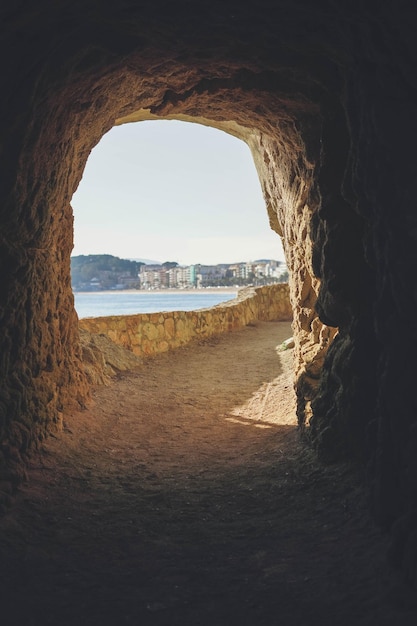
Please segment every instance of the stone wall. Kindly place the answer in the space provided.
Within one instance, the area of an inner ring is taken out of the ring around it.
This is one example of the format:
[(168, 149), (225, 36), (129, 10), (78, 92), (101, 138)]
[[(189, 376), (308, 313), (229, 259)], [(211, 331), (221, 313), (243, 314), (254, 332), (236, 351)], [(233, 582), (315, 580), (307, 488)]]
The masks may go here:
[(203, 340), (213, 336), (239, 329), (257, 321), (292, 320), (292, 310), (290, 302), (288, 285), (284, 284), (254, 288), (248, 288), (240, 290), (237, 298), (229, 302), (220, 304), (212, 308), (193, 311), (185, 311), (163, 312), (122, 316), (111, 316), (81, 319), (79, 323), (80, 328), (95, 334), (106, 335), (115, 343), (132, 351), (136, 356), (146, 357), (178, 348), (192, 341)]

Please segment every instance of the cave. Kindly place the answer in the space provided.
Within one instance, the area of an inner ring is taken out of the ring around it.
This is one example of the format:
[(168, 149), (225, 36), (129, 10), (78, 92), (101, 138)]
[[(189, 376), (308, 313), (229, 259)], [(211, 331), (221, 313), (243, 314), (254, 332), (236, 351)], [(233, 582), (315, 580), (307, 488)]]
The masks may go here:
[(366, 468), (373, 514), (378, 524), (392, 535), (392, 562), (400, 567), (411, 584), (417, 584), (417, 415), (413, 383), (417, 333), (414, 279), (417, 230), (413, 178), (416, 162), (413, 140), (417, 122), (415, 99), (415, 12), (410, 3), (381, 1), (378, 6), (321, 0), (313, 4), (304, 0), (241, 2), (235, 0), (188, 2), (134, 0), (24, 1), (1, 6), (2, 91), (1, 110), (1, 306), (0, 497), (5, 502), (25, 477), (25, 456), (59, 426), (64, 411), (84, 404), (90, 390), (81, 364), (78, 327), (70, 281), (70, 258), (73, 242), (71, 198), (78, 185), (91, 150), (113, 125), (151, 119), (177, 119), (211, 125), (246, 141), (252, 152), (267, 206), (271, 226), (282, 238), (289, 271), (296, 347), (295, 376), (300, 430), (325, 463), (349, 460)]

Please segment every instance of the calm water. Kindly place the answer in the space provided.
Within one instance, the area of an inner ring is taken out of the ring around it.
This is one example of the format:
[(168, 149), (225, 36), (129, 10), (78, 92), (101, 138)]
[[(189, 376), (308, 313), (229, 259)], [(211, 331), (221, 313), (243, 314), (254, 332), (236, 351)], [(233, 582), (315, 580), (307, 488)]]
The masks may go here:
[(188, 291), (157, 293), (141, 291), (133, 292), (82, 292), (74, 294), (75, 302), (75, 308), (78, 314), (79, 318), (115, 315), (126, 315), (138, 313), (145, 313), (180, 310), (185, 311), (211, 307), (222, 302), (234, 299), (237, 291), (220, 292), (214, 291)]

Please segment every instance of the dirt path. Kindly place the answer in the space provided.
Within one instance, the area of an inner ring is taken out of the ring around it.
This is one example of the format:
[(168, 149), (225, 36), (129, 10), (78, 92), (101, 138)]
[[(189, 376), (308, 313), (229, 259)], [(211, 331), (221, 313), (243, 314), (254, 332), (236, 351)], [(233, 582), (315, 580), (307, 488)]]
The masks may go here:
[(300, 443), (295, 425), (291, 372), (291, 351), (277, 352), (275, 347), (292, 334), (288, 323), (261, 323), (218, 339), (146, 361), (141, 369), (121, 375), (111, 386), (97, 389), (90, 409), (68, 417), (63, 433), (45, 443), (43, 455), (32, 460), (29, 482), (21, 492), (12, 510), (0, 521), (0, 589), (3, 626), (93, 626), (104, 625), (198, 626), (305, 626), (416, 625), (417, 611), (412, 595), (385, 565), (385, 540), (369, 521), (365, 497), (348, 467), (322, 467)]

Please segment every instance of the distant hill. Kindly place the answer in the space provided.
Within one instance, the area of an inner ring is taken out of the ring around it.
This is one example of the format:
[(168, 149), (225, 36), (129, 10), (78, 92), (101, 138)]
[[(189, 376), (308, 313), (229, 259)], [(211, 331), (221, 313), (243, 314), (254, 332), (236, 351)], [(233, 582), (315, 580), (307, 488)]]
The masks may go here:
[(133, 261), (106, 254), (104, 255), (83, 255), (71, 257), (71, 268), (72, 286), (74, 290), (92, 290), (115, 289), (138, 288), (139, 284), (138, 274), (140, 270), (140, 266), (146, 263), (142, 261)]

